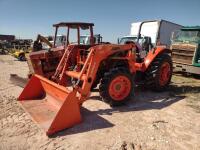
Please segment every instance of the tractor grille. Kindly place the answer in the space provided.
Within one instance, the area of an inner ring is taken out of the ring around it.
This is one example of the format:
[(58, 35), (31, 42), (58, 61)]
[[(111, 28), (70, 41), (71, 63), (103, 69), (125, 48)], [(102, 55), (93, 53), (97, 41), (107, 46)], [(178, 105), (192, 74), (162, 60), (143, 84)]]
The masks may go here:
[(188, 64), (192, 65), (194, 53), (195, 53), (196, 47), (195, 45), (187, 44), (181, 44), (177, 45), (173, 44), (171, 48), (172, 48), (172, 58), (174, 62), (182, 63), (187, 64)]

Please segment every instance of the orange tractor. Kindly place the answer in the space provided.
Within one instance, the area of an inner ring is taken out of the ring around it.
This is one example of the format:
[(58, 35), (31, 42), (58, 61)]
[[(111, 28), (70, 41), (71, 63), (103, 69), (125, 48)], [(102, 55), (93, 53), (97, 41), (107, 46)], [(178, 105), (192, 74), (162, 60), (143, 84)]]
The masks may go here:
[[(66, 49), (69, 51), (73, 50), (70, 54), (70, 59), (69, 57), (68, 63), (71, 67), (72, 69), (76, 63), (76, 58), (78, 50), (79, 49), (88, 49), (92, 46), (103, 43), (102, 41), (102, 37), (99, 35), (93, 35), (93, 28), (94, 24), (92, 23), (69, 22), (64, 23), (60, 22), (62, 23), (54, 24), (53, 27), (55, 27), (55, 34), (54, 41), (50, 42), (44, 37), (40, 35), (38, 35), (37, 39), (34, 43), (33, 46), (33, 50), (29, 55), (27, 59), (28, 64), (30, 72), (29, 77), (33, 74), (38, 74), (50, 79), (55, 72), (56, 69)], [(77, 35), (76, 41), (72, 43), (74, 37), (70, 36), (70, 33), (74, 31), (72, 30), (77, 30)], [(42, 42), (48, 45), (49, 46), (49, 50), (44, 49)], [(83, 36), (80, 34), (85, 32), (90, 34)], [(57, 33), (67, 34), (66, 36), (62, 35), (62, 36)], [(72, 45), (71, 48), (67, 47), (69, 44)], [(89, 38), (90, 40), (87, 39)]]
[[(24, 108), (41, 127), (45, 130), (47, 135), (50, 135), (62, 130), (73, 126), (81, 122), (82, 118), (80, 112), (80, 108), (83, 102), (89, 98), (91, 90), (99, 83), (99, 93), (103, 100), (113, 106), (117, 106), (123, 104), (131, 98), (136, 79), (138, 82), (142, 80), (151, 87), (158, 90), (164, 89), (170, 82), (172, 74), (172, 63), (169, 50), (162, 46), (153, 48), (144, 59), (138, 59), (139, 55), (135, 55), (138, 53), (139, 49), (135, 43), (131, 42), (127, 42), (123, 45), (111, 44), (104, 44), (85, 46), (87, 45), (80, 45), (79, 42), (71, 45), (67, 40), (64, 46), (64, 52), (56, 69), (50, 79), (38, 74), (33, 75), (21, 94), (18, 99)], [(68, 32), (70, 27), (68, 23), (62, 23), (55, 26), (67, 27)], [(93, 43), (92, 29), (90, 27), (91, 35), (91, 43)], [(77, 28), (77, 34), (79, 38), (79, 28)], [(69, 34), (67, 31), (67, 37)]]

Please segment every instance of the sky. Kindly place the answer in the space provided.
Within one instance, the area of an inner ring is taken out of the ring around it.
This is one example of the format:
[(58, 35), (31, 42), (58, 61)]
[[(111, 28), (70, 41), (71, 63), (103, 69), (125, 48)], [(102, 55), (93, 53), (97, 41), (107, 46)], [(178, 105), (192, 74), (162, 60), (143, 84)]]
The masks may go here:
[(51, 26), (55, 23), (61, 22), (91, 22), (95, 24), (94, 33), (103, 35), (103, 41), (116, 42), (118, 37), (129, 34), (130, 30), (131, 23), (139, 21), (157, 19), (162, 19), (166, 20), (182, 25), (187, 26), (200, 25), (200, 20), (199, 16), (200, 12), (200, 0), (0, 0), (0, 34), (9, 34), (16, 35), (17, 38), (29, 38), (36, 39), (37, 34), (48, 35), (54, 35), (54, 28)]

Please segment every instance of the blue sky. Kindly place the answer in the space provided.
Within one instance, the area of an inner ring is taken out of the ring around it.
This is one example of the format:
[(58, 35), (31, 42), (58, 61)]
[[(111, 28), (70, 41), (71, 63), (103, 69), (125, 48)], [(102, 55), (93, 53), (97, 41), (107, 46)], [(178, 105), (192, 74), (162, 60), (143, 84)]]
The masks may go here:
[(94, 31), (103, 35), (105, 41), (116, 42), (117, 38), (118, 37), (129, 34), (130, 26), (131, 22), (154, 19), (164, 19), (178, 24), (185, 25), (200, 25), (200, 20), (199, 16), (200, 12), (200, 0), (132, 0), (0, 0), (0, 34), (13, 34), (17, 37), (24, 38), (36, 38), (37, 33), (41, 33), (43, 35), (49, 35), (54, 33), (53, 29), (52, 24), (57, 23), (63, 21), (68, 21), (91, 22), (95, 23)]

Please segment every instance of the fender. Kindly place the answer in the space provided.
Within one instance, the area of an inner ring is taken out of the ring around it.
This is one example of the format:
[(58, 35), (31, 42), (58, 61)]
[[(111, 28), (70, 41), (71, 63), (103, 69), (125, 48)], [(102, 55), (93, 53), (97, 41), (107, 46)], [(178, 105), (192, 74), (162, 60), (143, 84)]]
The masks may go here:
[(155, 58), (159, 55), (163, 53), (167, 53), (170, 54), (171, 52), (171, 50), (167, 48), (165, 47), (167, 46), (158, 46), (156, 47), (149, 51), (149, 52), (144, 60), (145, 61), (141, 64), (142, 63), (136, 63), (136, 66), (137, 70), (144, 72), (146, 71), (146, 70)]

